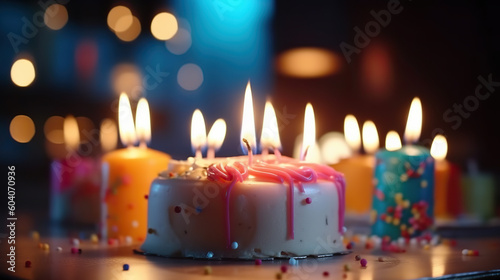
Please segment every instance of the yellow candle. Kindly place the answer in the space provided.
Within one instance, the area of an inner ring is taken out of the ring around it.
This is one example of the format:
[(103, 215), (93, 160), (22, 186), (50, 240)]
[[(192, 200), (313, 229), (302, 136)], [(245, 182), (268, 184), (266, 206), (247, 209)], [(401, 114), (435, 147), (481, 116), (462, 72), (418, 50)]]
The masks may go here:
[[(126, 148), (110, 152), (103, 156), (103, 188), (104, 192), (103, 235), (109, 238), (123, 238), (130, 237), (137, 241), (143, 241), (147, 233), (147, 197), (151, 183), (158, 175), (162, 171), (166, 169), (170, 159), (169, 155), (162, 152), (147, 148), (145, 144), (149, 139), (150, 133), (149, 109), (145, 99), (140, 100), (137, 111), (137, 130), (135, 132), (129, 100), (123, 93), (120, 97), (119, 110), (119, 121), (120, 137)], [(131, 145), (139, 138), (141, 144), (138, 148)]]
[[(363, 143), (366, 154), (357, 154), (349, 158), (344, 159), (335, 164), (331, 165), (334, 169), (344, 174), (347, 186), (346, 193), (346, 211), (351, 213), (360, 214), (368, 213), (371, 208), (373, 185), (372, 180), (375, 161), (373, 154), (378, 148), (379, 144), (378, 136), (376, 128), (372, 121), (366, 121), (363, 126)], [(357, 121), (353, 115), (346, 116), (344, 127), (346, 140), (354, 151), (359, 152), (361, 145), (361, 137)]]

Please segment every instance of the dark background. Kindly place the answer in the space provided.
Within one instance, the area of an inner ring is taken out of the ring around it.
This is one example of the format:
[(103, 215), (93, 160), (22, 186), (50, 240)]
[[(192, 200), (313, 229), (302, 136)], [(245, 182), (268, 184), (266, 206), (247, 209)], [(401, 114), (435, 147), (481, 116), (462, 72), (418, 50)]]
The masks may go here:
[[(199, 100), (191, 96), (182, 101), (161, 95), (150, 95), (155, 102), (152, 106), (153, 138), (151, 147), (169, 153), (175, 158), (184, 158), (192, 154), (189, 144), (189, 119), (177, 117), (168, 110), (174, 107), (190, 115), (195, 107), (202, 107), (209, 126), (219, 115), (225, 116), (230, 134), (218, 155), (227, 156), (238, 154), (238, 140), (240, 121), (239, 108), (247, 78), (235, 79), (227, 78), (227, 83), (210, 83), (210, 73), (240, 71), (242, 77), (255, 77), (254, 90), (258, 92), (255, 103), (257, 124), (263, 120), (260, 116), (266, 97), (271, 98), (277, 111), (284, 110), (295, 117), (280, 130), (284, 155), (292, 155), (295, 137), (302, 132), (303, 113), (306, 102), (311, 102), (315, 108), (318, 137), (329, 131), (343, 131), (343, 121), (346, 114), (353, 113), (360, 122), (370, 119), (376, 123), (382, 145), (387, 131), (394, 129), (403, 134), (410, 102), (414, 96), (419, 96), (423, 102), (424, 118), (421, 142), (428, 147), (435, 133), (445, 134), (449, 144), (448, 159), (465, 169), (469, 160), (476, 160), (481, 171), (499, 174), (498, 121), (497, 111), (499, 86), (485, 101), (479, 101), (477, 108), (454, 129), (454, 122), (443, 118), (444, 113), (474, 96), (479, 76), (486, 77), (491, 75), (493, 81), (500, 81), (500, 26), (498, 18), (500, 6), (496, 1), (401, 1), (402, 12), (391, 15), (391, 21), (357, 54), (352, 55), (352, 62), (347, 64), (340, 47), (342, 41), (354, 46), (355, 26), (364, 29), (366, 24), (374, 20), (371, 12), (386, 9), (388, 1), (277, 1), (267, 9), (269, 17), (253, 12), (263, 22), (257, 32), (268, 31), (261, 37), (268, 49), (258, 67), (250, 64), (231, 64), (231, 58), (220, 70), (216, 64), (206, 68), (203, 92), (213, 92), (213, 97)], [(117, 119), (109, 107), (117, 97), (110, 93), (109, 85), (97, 85), (101, 90), (95, 91), (80, 81), (53, 82), (51, 71), (37, 71), (36, 81), (27, 88), (16, 87), (10, 80), (10, 67), (16, 56), (5, 37), (8, 32), (19, 29), (19, 17), (32, 15), (37, 10), (36, 1), (2, 1), (0, 6), (4, 12), (0, 22), (1, 33), (0, 78), (3, 99), (0, 114), (2, 166), (17, 165), (19, 182), (34, 187), (36, 193), (47, 194), (48, 188), (50, 158), (45, 151), (43, 129), (44, 120), (53, 115), (64, 116), (68, 114), (89, 117), (97, 126), (104, 117)], [(158, 51), (159, 46), (145, 43), (155, 41), (149, 30), (150, 19), (164, 6), (176, 15), (176, 8), (185, 12), (197, 1), (187, 1), (182, 5), (173, 1), (80, 1), (73, 0), (66, 5), (69, 13), (68, 29), (75, 41), (80, 36), (108, 37), (113, 43), (106, 46), (119, 58), (128, 59), (132, 54), (139, 58), (145, 53)], [(333, 75), (309, 79), (292, 78), (277, 71), (275, 62), (279, 55), (289, 49), (306, 46), (319, 47), (333, 51), (339, 57), (340, 70)], [(137, 42), (125, 43), (118, 40), (106, 25), (106, 16), (110, 9), (117, 4), (126, 4), (142, 22), (143, 30)], [(27, 114), (35, 121), (36, 134), (29, 143), (21, 144), (14, 141), (8, 132), (10, 120), (18, 114)], [(44, 56), (45, 43), (54, 31), (41, 30), (39, 35), (24, 47), (36, 57)], [(384, 69), (386, 81), (382, 88), (373, 88), (365, 72), (369, 63)], [(227, 87), (232, 89), (223, 98), (217, 98), (217, 92), (223, 92)], [(13, 7), (20, 12), (6, 17), (5, 12)], [(225, 101), (229, 111), (224, 113), (219, 104)], [(105, 57), (99, 57), (99, 63), (113, 64)], [(209, 48), (203, 55), (210, 58), (211, 53)], [(256, 75), (263, 66), (268, 71)], [(196, 61), (196, 56), (190, 56), (190, 61)], [(186, 102), (191, 102), (193, 106), (185, 107)], [(50, 63), (50, 55), (44, 59)], [(256, 132), (260, 136), (259, 123)], [(168, 90), (169, 84), (161, 85)]]

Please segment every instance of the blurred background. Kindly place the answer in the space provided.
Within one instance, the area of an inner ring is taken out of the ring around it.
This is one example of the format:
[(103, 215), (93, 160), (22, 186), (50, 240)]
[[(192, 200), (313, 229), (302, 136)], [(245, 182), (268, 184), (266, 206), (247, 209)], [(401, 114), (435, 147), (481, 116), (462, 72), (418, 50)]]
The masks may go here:
[(257, 133), (260, 138), (265, 100), (271, 100), (276, 110), (284, 154), (292, 156), (296, 137), (302, 133), (305, 104), (311, 101), (316, 115), (317, 139), (329, 131), (343, 132), (344, 116), (354, 114), (360, 123), (372, 119), (377, 127), (382, 147), (387, 131), (394, 130), (403, 134), (410, 103), (414, 96), (420, 97), (423, 105), (423, 128), (420, 142), (428, 148), (436, 134), (444, 134), (448, 140), (448, 159), (466, 171), (473, 161), (481, 172), (500, 174), (496, 112), (500, 87), (500, 27), (498, 20), (500, 5), (494, 1), (443, 1), (439, 3), (416, 1), (302, 1), (233, 0), (189, 1), (81, 1), (4, 1), (0, 3), (0, 83), (4, 97), (0, 111), (1, 143), (0, 148), (2, 165), (16, 165), (19, 208), (34, 206), (46, 207), (48, 203), (50, 163), (67, 155), (62, 121), (70, 114), (76, 117), (80, 134), (80, 148), (93, 157), (122, 146), (116, 136), (118, 95), (123, 91), (129, 94), (134, 112), (140, 97), (146, 97), (150, 104), (152, 128), (151, 148), (165, 152), (180, 160), (193, 155), (190, 142), (190, 125), (192, 112), (197, 108), (203, 112), (208, 129), (217, 118), (225, 119), (228, 126), (226, 138), (218, 156), (241, 155), (239, 138), (244, 91), (249, 79), (252, 86)]

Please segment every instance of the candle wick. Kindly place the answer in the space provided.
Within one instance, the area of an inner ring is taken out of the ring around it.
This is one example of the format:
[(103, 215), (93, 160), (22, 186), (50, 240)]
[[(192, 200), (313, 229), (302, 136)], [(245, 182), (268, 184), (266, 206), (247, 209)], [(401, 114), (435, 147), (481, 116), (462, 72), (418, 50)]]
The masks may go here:
[(141, 140), (139, 144), (139, 147), (144, 149), (148, 147), (147, 146), (146, 142)]
[(264, 156), (267, 156), (269, 153), (268, 148), (264, 147), (262, 150), (262, 154), (261, 152), (262, 156), (266, 157)]
[(248, 152), (249, 160), (249, 166), (251, 166), (253, 155), (252, 150), (249, 143), (247, 139), (243, 138), (242, 140), (245, 144), (247, 148)]
[(304, 151), (304, 152), (301, 157), (300, 160), (303, 161), (304, 161), (307, 155), (308, 151), (310, 147), (311, 146), (307, 146)]

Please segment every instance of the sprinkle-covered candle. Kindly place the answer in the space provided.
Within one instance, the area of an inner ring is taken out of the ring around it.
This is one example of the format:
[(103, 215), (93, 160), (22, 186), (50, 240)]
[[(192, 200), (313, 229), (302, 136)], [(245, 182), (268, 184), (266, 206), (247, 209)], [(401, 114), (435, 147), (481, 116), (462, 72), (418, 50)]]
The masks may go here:
[[(394, 150), (390, 146), (378, 151), (375, 156), (376, 162), (374, 173), (374, 181), (375, 187), (371, 217), (372, 225), (372, 234), (380, 236), (389, 236), (392, 240), (401, 237), (408, 237), (420, 235), (423, 231), (427, 230), (433, 225), (434, 215), (434, 161), (428, 149), (424, 147), (410, 144)], [(421, 123), (421, 105), (418, 99), (413, 100), (405, 133), (406, 143), (412, 143), (417, 141), (420, 135)]]

